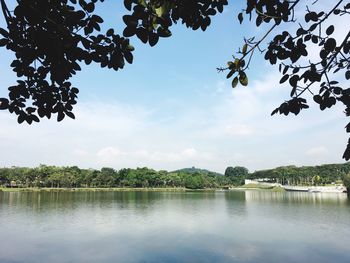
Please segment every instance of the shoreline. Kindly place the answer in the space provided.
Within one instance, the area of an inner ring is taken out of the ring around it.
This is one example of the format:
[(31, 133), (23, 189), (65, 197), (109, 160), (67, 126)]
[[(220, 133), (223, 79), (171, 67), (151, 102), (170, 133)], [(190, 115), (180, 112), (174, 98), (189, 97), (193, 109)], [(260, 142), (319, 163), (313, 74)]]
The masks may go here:
[(215, 188), (193, 189), (179, 187), (171, 188), (133, 188), (123, 187), (101, 188), (103, 187), (95, 188), (49, 188), (45, 187), (41, 188), (34, 187), (22, 188), (4, 188), (0, 187), (0, 192), (32, 192), (74, 192), (214, 192), (218, 191), (222, 192), (235, 191), (242, 191), (251, 190), (256, 191), (279, 192), (288, 192), (284, 188), (280, 187), (272, 187), (274, 188), (266, 187), (249, 187), (239, 186), (237, 187), (233, 187), (229, 189)]

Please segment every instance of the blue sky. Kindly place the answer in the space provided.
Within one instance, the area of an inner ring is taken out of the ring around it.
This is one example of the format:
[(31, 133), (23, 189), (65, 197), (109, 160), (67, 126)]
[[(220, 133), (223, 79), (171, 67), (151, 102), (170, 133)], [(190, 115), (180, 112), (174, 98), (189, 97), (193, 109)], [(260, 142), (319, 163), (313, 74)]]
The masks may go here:
[[(243, 44), (243, 36), (263, 35), (264, 30), (255, 28), (253, 23), (244, 23), (242, 27), (237, 20), (237, 14), (242, 7), (231, 4), (222, 14), (214, 17), (211, 27), (205, 32), (190, 30), (181, 25), (174, 26), (172, 38), (162, 39), (155, 48), (142, 44), (138, 39), (132, 38), (132, 43), (135, 47), (134, 63), (117, 72), (93, 66), (84, 67), (71, 81), (80, 89), (78, 104), (75, 109), (76, 120), (67, 119), (61, 123), (46, 120), (30, 126), (26, 124), (18, 125), (15, 116), (0, 111), (0, 138), (1, 142), (0, 166), (35, 166), (41, 163), (56, 165), (76, 165), (86, 168), (99, 168), (106, 166), (115, 168), (148, 166), (153, 168), (170, 170), (193, 166), (224, 172), (226, 166), (245, 165), (250, 171), (284, 165), (311, 165), (325, 163), (342, 162), (341, 156), (348, 140), (344, 128), (347, 122), (340, 106), (321, 112), (315, 105), (297, 116), (270, 116), (271, 111), (288, 97), (289, 88), (278, 84), (280, 76), (276, 67), (271, 67), (258, 53), (254, 58), (248, 74), (250, 83), (248, 87), (230, 88), (230, 81), (226, 80), (226, 74), (217, 74), (216, 67), (225, 65), (237, 48)], [(100, 4), (97, 11), (106, 20), (106, 28), (111, 26), (121, 33), (124, 26), (120, 17), (126, 12), (120, 1), (110, 1)], [(7, 95), (7, 87), (15, 83), (16, 78), (9, 68), (12, 55), (1, 49), (0, 54), (0, 69), (2, 73), (0, 95)], [(347, 30), (340, 27), (339, 36)]]

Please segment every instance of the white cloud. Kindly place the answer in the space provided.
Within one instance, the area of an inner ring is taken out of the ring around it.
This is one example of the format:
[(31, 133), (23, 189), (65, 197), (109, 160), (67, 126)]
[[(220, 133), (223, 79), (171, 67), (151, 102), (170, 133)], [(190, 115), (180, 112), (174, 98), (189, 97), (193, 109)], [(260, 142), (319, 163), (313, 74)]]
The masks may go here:
[(119, 157), (123, 155), (123, 152), (114, 147), (109, 146), (101, 149), (97, 152), (97, 155), (99, 163), (103, 164), (112, 165), (115, 163), (115, 160), (118, 160)]
[(117, 149), (113, 147), (105, 147), (98, 151), (97, 156), (103, 158), (112, 158), (118, 156), (122, 154), (122, 152)]
[[(215, 93), (221, 93), (228, 89), (227, 81), (221, 80), (217, 82), (216, 85)], [(209, 87), (210, 89), (212, 88), (210, 87)]]
[(319, 146), (311, 148), (306, 151), (306, 155), (313, 157), (318, 157), (326, 155), (328, 153), (328, 149), (326, 147), (322, 146)]
[(88, 152), (86, 150), (82, 149), (76, 149), (73, 153), (79, 157), (84, 157), (88, 155)]
[(193, 148), (187, 148), (189, 149), (185, 149), (182, 153), (183, 156), (187, 158), (193, 158), (197, 156), (198, 156), (198, 152)]
[(132, 151), (123, 151), (119, 150), (115, 147), (107, 147), (98, 151), (97, 155), (100, 159), (102, 164), (108, 164), (116, 166), (120, 166), (121, 164), (130, 163), (131, 167), (142, 166), (149, 166), (154, 167), (155, 163), (157, 163), (161, 165), (173, 167), (173, 169), (177, 168), (182, 165), (192, 166), (194, 162), (205, 160), (212, 160), (213, 156), (209, 153), (203, 152), (199, 152), (193, 148), (188, 148), (177, 152), (175, 151), (156, 151), (152, 152), (144, 149), (140, 150)]
[(240, 124), (236, 125), (231, 125), (227, 126), (225, 130), (227, 134), (232, 135), (244, 136), (251, 135), (255, 132), (254, 131), (252, 127), (243, 124)]
[[(265, 74), (263, 79), (252, 80), (250, 87), (238, 87), (233, 90), (220, 81), (212, 85), (213, 89), (218, 86), (222, 87), (221, 92), (205, 97), (201, 106), (201, 101), (184, 106), (178, 101), (179, 107), (172, 107), (165, 113), (162, 105), (150, 108), (115, 102), (113, 104), (95, 101), (80, 103), (75, 110), (76, 120), (64, 120), (61, 124), (51, 120), (32, 125), (18, 125), (13, 117), (7, 113), (0, 111), (0, 137), (1, 143), (0, 166), (22, 165), (33, 166), (43, 163), (57, 165), (76, 165), (87, 168), (99, 168), (106, 165), (115, 168), (148, 166), (157, 169), (173, 170), (178, 168), (196, 166), (223, 172), (227, 166), (244, 165), (251, 170), (289, 164), (289, 160), (294, 159), (296, 164), (303, 164), (308, 161), (313, 162), (312, 158), (307, 159), (298, 145), (304, 145), (309, 148), (318, 143), (327, 148), (328, 154), (318, 156), (318, 162), (342, 162), (341, 156), (346, 140), (346, 133), (342, 131), (346, 121), (339, 109), (321, 112), (315, 107), (297, 117), (289, 116), (278, 116), (270, 117), (271, 110), (283, 101), (284, 96), (288, 95), (288, 89), (278, 85), (278, 77), (275, 73)], [(326, 139), (336, 133), (340, 134), (329, 143)], [(312, 157), (312, 152), (306, 156)]]

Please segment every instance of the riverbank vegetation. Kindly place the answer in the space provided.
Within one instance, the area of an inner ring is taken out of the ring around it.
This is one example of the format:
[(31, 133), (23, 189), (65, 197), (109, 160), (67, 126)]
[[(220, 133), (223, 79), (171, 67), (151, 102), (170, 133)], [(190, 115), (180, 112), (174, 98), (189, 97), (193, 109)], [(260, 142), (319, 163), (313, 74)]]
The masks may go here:
[(304, 166), (300, 167), (292, 166), (287, 166), (279, 167), (272, 169), (256, 171), (248, 175), (247, 178), (252, 179), (257, 179), (264, 178), (269, 180), (272, 182), (279, 183), (283, 185), (328, 185), (334, 183), (342, 183), (343, 179), (345, 182), (345, 177), (350, 174), (350, 162), (340, 164), (328, 164), (317, 166)]
[(4, 168), (0, 168), (0, 185), (7, 187), (15, 187), (36, 188), (40, 187), (53, 188), (185, 188), (192, 189), (215, 188), (221, 188), (230, 185), (234, 185), (230, 178), (222, 175), (205, 170), (193, 169), (189, 171), (178, 171), (170, 172), (162, 170), (158, 171), (148, 168), (126, 169), (117, 170), (110, 168), (102, 168), (101, 170), (89, 169), (81, 169), (76, 166), (70, 167), (63, 167), (40, 165), (39, 167), (33, 168), (18, 167)]
[(234, 167), (228, 167), (223, 174), (217, 173), (202, 169), (192, 168), (188, 168), (170, 172), (163, 170), (157, 171), (149, 168), (125, 169), (117, 170), (105, 167), (100, 170), (94, 169), (81, 169), (77, 166), (67, 167), (62, 167), (42, 165), (34, 168), (18, 167), (4, 168), (0, 168), (0, 187), (15, 188), (57, 188), (61, 189), (66, 188), (84, 189), (91, 188), (98, 189), (112, 188), (125, 189), (137, 188), (170, 189), (206, 189), (235, 187), (244, 185), (244, 179), (264, 179), (270, 182), (293, 185), (328, 185), (334, 183), (343, 183), (346, 187), (350, 188), (350, 163), (342, 164), (331, 164), (316, 166), (306, 166), (302, 167), (290, 166), (278, 167), (273, 169), (256, 171), (249, 173), (247, 168), (238, 166)]

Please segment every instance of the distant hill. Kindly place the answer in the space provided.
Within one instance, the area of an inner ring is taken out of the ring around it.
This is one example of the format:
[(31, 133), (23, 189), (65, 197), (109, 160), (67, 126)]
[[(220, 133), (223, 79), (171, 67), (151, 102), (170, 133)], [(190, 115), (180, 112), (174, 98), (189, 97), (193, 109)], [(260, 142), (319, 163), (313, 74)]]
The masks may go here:
[(182, 172), (191, 174), (194, 173), (209, 174), (213, 174), (219, 176), (223, 176), (223, 174), (207, 170), (208, 169), (203, 169), (192, 167), (190, 168), (185, 168), (173, 171), (174, 172)]

